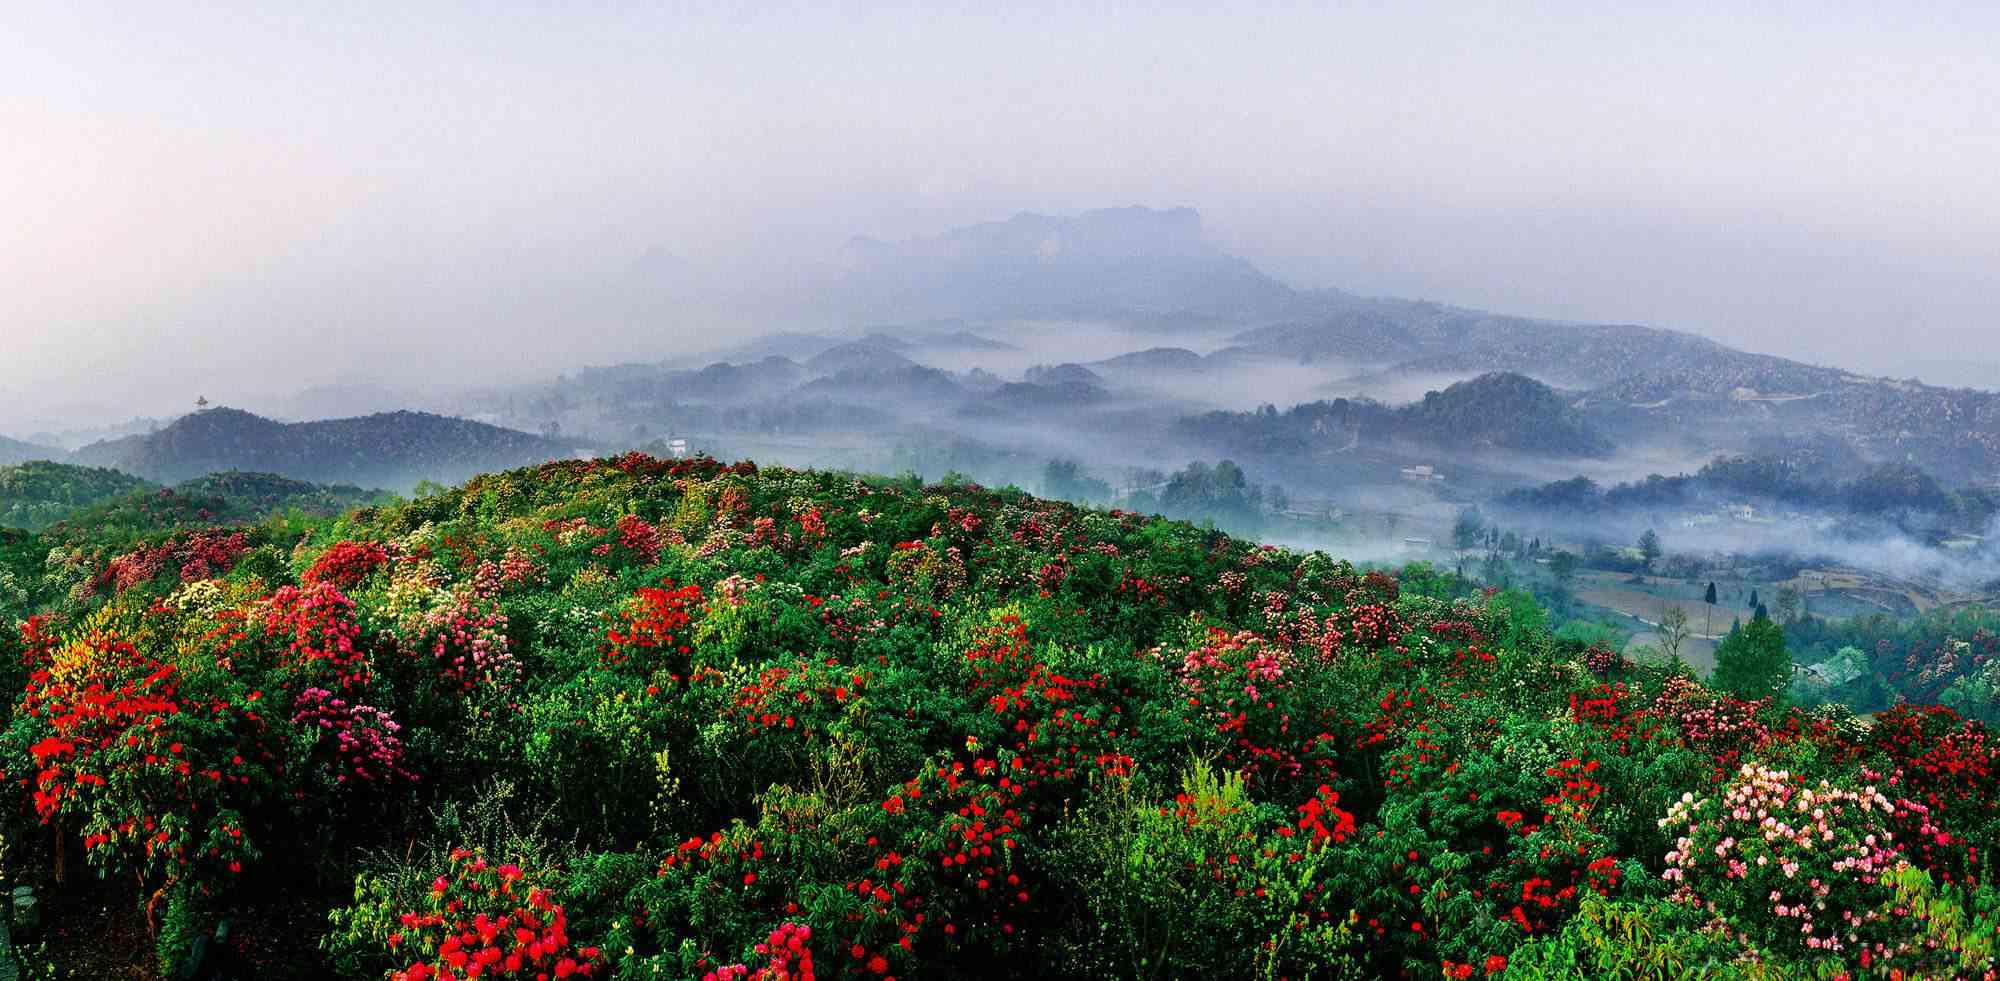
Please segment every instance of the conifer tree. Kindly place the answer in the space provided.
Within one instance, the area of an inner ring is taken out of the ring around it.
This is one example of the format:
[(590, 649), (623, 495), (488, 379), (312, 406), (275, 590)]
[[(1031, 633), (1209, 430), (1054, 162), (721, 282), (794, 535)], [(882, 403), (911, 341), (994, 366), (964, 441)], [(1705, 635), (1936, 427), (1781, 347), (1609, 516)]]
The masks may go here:
[(1785, 647), (1783, 629), (1760, 611), (1750, 622), (1732, 629), (1716, 649), (1716, 667), (1711, 681), (1718, 687), (1743, 698), (1752, 700), (1782, 696), (1790, 684), (1793, 664)]

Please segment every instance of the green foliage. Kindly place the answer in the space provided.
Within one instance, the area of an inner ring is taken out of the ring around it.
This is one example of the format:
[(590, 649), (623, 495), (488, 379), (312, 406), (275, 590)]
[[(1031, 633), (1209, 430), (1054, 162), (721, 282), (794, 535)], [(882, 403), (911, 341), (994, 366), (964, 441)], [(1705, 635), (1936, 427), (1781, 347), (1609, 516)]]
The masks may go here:
[(1749, 960), (1752, 951), (1704, 928), (1702, 917), (1683, 906), (1658, 900), (1625, 903), (1591, 896), (1558, 934), (1520, 946), (1506, 964), (1505, 979), (1556, 979), (1560, 981), (1674, 981), (1691, 977), (1769, 981), (1800, 976), (1779, 966)]
[[(366, 978), (485, 956), (492, 976), (533, 975), (536, 946), (588, 977), (736, 977), (809, 952), (818, 977), (1163, 977), (1810, 976), (1863, 968), (1852, 952), (1803, 949), (1760, 901), (1777, 883), (1666, 859), (1684, 836), (1708, 848), (1755, 833), (1711, 807), (1744, 764), (1897, 793), (1849, 828), (1877, 834), (1877, 884), (1828, 892), (1830, 903), (1878, 925), (1883, 902), (1923, 911), (1909, 926), (1938, 973), (1979, 964), (1993, 905), (1985, 861), (2000, 825), (1986, 730), (1941, 709), (1902, 709), (1859, 723), (1737, 698), (1590, 647), (1618, 638), (1552, 620), (1526, 588), (1493, 592), (1421, 563), (1393, 575), (1154, 517), (1097, 511), (976, 486), (635, 457), (547, 464), (333, 517), (291, 511), (244, 530), (162, 526), (195, 516), (174, 507), (118, 523), (0, 539), (0, 566), (33, 577), (16, 609), (45, 613), (0, 643), (19, 693), (0, 739), (0, 770), (23, 781), (9, 861), (47, 875), (61, 853), (103, 872), (107, 900), (150, 915), (169, 961), (218, 918), (332, 906), (311, 971)], [(1749, 674), (1739, 653), (1784, 649), (1784, 633), (1760, 617), (1730, 641), (1730, 678)]]
[(1720, 689), (1747, 699), (1761, 699), (1781, 696), (1789, 689), (1792, 673), (1792, 661), (1785, 644), (1783, 628), (1765, 616), (1756, 616), (1749, 623), (1733, 628), (1717, 647), (1713, 682)]
[(92, 505), (151, 489), (149, 482), (114, 470), (37, 461), (0, 467), (0, 526), (38, 530), (46, 528), (74, 515)]
[(1291, 830), (1283, 815), (1254, 801), (1242, 776), (1196, 760), (1183, 771), (1172, 801), (1145, 800), (1132, 777), (1110, 777), (1094, 786), (1088, 800), (1056, 831), (1051, 866), (1083, 903), (1083, 915), (1058, 947), (1070, 975), (1148, 978), (1292, 976), (1302, 970), (1318, 977), (1364, 977), (1362, 952), (1348, 916), (1331, 923), (1315, 918), (1313, 896), (1327, 889), (1328, 848), (1273, 833), (1276, 828)]

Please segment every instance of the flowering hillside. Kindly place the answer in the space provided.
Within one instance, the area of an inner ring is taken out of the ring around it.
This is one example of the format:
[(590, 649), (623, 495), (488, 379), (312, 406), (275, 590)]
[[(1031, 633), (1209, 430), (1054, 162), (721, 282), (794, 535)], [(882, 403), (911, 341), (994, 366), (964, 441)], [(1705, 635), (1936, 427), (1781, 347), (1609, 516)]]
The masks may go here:
[[(752, 979), (987, 977), (1993, 977), (2000, 910), (1991, 852), (2000, 834), (2000, 743), (1946, 709), (1903, 707), (1867, 722), (1722, 697), (1696, 682), (1555, 641), (1519, 603), (1493, 602), (1419, 566), (1399, 578), (1141, 515), (1089, 511), (1012, 492), (634, 456), (481, 476), (455, 491), (306, 524), (172, 531), (117, 552), (70, 547), (1, 653), (16, 691), (0, 754), (19, 806), (8, 811), (6, 871), (71, 911), (48, 925), (52, 955), (105, 967), (107, 936), (143, 935), (162, 974), (200, 956), (257, 977)], [(227, 942), (196, 943), (227, 918)]]

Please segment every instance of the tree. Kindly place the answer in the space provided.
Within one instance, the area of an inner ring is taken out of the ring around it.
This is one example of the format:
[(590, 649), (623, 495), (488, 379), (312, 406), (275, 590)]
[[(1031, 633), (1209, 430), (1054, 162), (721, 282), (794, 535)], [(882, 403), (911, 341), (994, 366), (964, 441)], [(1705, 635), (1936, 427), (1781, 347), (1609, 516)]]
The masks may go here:
[(1663, 553), (1661, 541), (1655, 530), (1649, 529), (1640, 536), (1638, 543), (1638, 547), (1646, 567), (1650, 569), (1652, 565)]
[(1785, 586), (1780, 589), (1776, 596), (1775, 603), (1779, 617), (1783, 622), (1788, 624), (1797, 622), (1801, 614), (1802, 602), (1802, 595), (1795, 587)]
[(1717, 687), (1743, 698), (1753, 700), (1781, 696), (1789, 686), (1792, 673), (1792, 662), (1785, 645), (1782, 628), (1766, 616), (1758, 615), (1747, 624), (1732, 630), (1717, 648), (1715, 669), (1712, 680)]
[(1761, 604), (1758, 592), (1754, 587), (1750, 593), (1747, 608), (1754, 612)]
[(1042, 477), (1042, 492), (1047, 496), (1074, 502), (1100, 502), (1109, 500), (1113, 494), (1110, 485), (1105, 481), (1089, 476), (1075, 460), (1051, 459), (1045, 465)]
[(1678, 603), (1670, 603), (1662, 611), (1658, 632), (1661, 639), (1661, 649), (1674, 667), (1678, 668), (1682, 664), (1681, 650), (1689, 634), (1688, 616), (1684, 608)]
[(1708, 608), (1705, 621), (1705, 636), (1713, 637), (1713, 611), (1718, 602), (1716, 583), (1712, 581), (1707, 584), (1704, 600)]
[(1568, 590), (1574, 580), (1578, 565), (1578, 559), (1575, 554), (1564, 550), (1557, 550), (1549, 556), (1549, 571), (1559, 589)]
[(1484, 518), (1476, 507), (1466, 507), (1460, 511), (1452, 530), (1454, 545), (1461, 551), (1477, 548), (1484, 536)]
[(1208, 519), (1238, 527), (1256, 528), (1261, 517), (1261, 487), (1255, 496), (1243, 470), (1231, 460), (1223, 460), (1211, 467), (1200, 461), (1195, 461), (1169, 479), (1161, 497), (1162, 506), (1174, 516), (1193, 519)]

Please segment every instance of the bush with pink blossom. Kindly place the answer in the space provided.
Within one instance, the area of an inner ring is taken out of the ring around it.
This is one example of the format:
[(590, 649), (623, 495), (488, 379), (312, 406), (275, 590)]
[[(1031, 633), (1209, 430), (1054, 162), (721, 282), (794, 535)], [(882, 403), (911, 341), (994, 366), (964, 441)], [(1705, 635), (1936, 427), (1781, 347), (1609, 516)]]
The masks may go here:
[(1793, 773), (1746, 762), (1720, 791), (1703, 797), (1689, 793), (1671, 807), (1659, 826), (1676, 837), (1662, 876), (1675, 886), (1674, 899), (1709, 912), (1743, 939), (1773, 953), (1833, 959), (1866, 967), (1906, 954), (1913, 934), (1893, 908), (1894, 888), (1884, 877), (1906, 866), (1889, 826), (1895, 805), (1872, 786), (1856, 790), (1823, 781), (1811, 783)]

